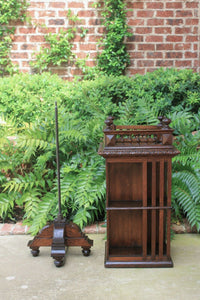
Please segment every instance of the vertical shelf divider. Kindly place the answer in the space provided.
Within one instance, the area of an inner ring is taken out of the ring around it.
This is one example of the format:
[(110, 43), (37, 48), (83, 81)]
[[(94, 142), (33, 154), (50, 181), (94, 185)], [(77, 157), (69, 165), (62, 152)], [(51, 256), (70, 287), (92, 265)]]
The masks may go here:
[[(167, 163), (167, 196), (167, 206), (170, 207), (171, 207), (171, 175), (170, 175), (172, 171), (172, 164), (171, 160), (168, 160)], [(171, 226), (171, 209), (168, 209), (167, 212), (167, 249), (166, 251), (168, 259), (170, 256), (170, 244), (171, 234), (170, 230)]]
[[(163, 254), (164, 232), (164, 211), (165, 210), (161, 209), (159, 211), (159, 259), (162, 260), (163, 258)], [(159, 169), (160, 175), (159, 193), (159, 206), (162, 207), (164, 206), (164, 162), (163, 158), (160, 162), (160, 171)]]
[[(146, 259), (147, 255), (147, 209), (143, 209), (143, 219), (142, 223), (143, 223), (142, 237), (143, 243), (142, 241), (143, 255), (144, 260)], [(143, 178), (142, 182), (143, 194), (143, 207), (146, 208), (147, 206), (147, 161), (144, 161), (143, 164)]]
[[(154, 209), (152, 209), (151, 214), (151, 219), (152, 217), (151, 224), (151, 255), (152, 259), (155, 259), (156, 253), (156, 210)], [(156, 161), (153, 161), (152, 164), (152, 193), (151, 198), (152, 196), (151, 203), (152, 207), (156, 207)]]

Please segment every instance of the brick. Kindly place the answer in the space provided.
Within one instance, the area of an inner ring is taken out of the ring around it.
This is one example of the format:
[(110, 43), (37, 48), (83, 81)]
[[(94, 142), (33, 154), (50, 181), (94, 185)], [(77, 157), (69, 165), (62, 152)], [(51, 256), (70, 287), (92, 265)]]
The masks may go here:
[(155, 34), (171, 34), (172, 32), (172, 28), (170, 27), (156, 27), (155, 30)]
[(163, 57), (163, 53), (161, 52), (157, 52), (153, 51), (155, 52), (147, 52), (147, 59), (162, 59)]
[[(85, 59), (87, 57), (87, 53), (82, 52), (78, 52), (77, 54), (76, 52), (77, 57), (81, 59)], [(93, 53), (91, 53), (90, 56), (91, 59)], [(94, 57), (96, 57), (96, 54), (94, 54)]]
[(65, 23), (64, 19), (50, 19), (48, 22), (49, 25), (64, 25)]
[(166, 25), (176, 26), (177, 24), (177, 26), (183, 24), (183, 19), (167, 19), (166, 21)]
[(188, 1), (185, 3), (187, 9), (188, 8), (197, 8), (198, 10), (198, 6), (199, 2), (198, 4), (199, 1), (192, 1), (190, 2)]
[(0, 235), (3, 235), (12, 234), (12, 231), (15, 225), (16, 224), (9, 224), (5, 223), (1, 228)]
[(180, 60), (183, 56), (183, 53), (181, 52), (168, 52), (166, 53), (165, 54), (165, 58), (168, 59), (180, 58)]
[(172, 10), (158, 10), (160, 11), (156, 11), (156, 17), (158, 18), (162, 17), (160, 18), (169, 18), (174, 16), (174, 11)]
[(186, 36), (186, 42), (198, 42), (199, 39), (198, 36)]
[(146, 8), (149, 9), (163, 9), (164, 7), (164, 3), (162, 2), (147, 2), (146, 4)]
[(190, 19), (186, 19), (185, 22), (186, 26), (189, 25), (198, 25), (199, 23), (199, 19), (197, 18), (188, 18)]
[(133, 69), (128, 69), (128, 73), (131, 75), (136, 75), (137, 74), (144, 75), (145, 73), (145, 68), (131, 68)]
[(56, 2), (50, 2), (48, 6), (54, 8), (63, 8), (64, 10), (65, 6), (65, 2), (63, 1), (64, 2), (60, 2), (54, 1)]
[(155, 44), (138, 44), (138, 50), (145, 51), (154, 51), (155, 49)]
[(90, 35), (88, 39), (89, 42), (96, 43), (99, 41), (99, 37), (96, 35)]
[(30, 0), (30, 7), (33, 8), (37, 8), (41, 9), (45, 8), (45, 3), (41, 1), (39, 2), (31, 2)]
[(132, 37), (128, 37), (127, 40), (129, 42), (143, 42), (144, 40), (144, 36), (142, 35), (133, 35)]
[(18, 29), (19, 33), (22, 34), (35, 34), (37, 29), (32, 27), (26, 27), (28, 28), (22, 27)]
[(96, 44), (80, 44), (79, 47), (80, 45), (80, 50), (87, 51), (95, 51), (96, 49)]
[(140, 52), (135, 51), (128, 53), (130, 54), (130, 58), (133, 59), (143, 59), (144, 57), (144, 52)]
[(38, 11), (38, 16), (39, 18), (44, 17), (50, 17), (54, 18), (55, 16), (56, 15), (54, 10), (49, 11), (51, 10), (46, 10), (44, 11)]
[(194, 26), (191, 32), (193, 34), (198, 35), (198, 30), (200, 29), (196, 26)]
[(22, 223), (16, 223), (16, 224), (13, 230), (13, 234), (25, 234), (26, 230), (26, 226), (23, 226)]
[(181, 2), (166, 2), (166, 9), (182, 9), (183, 5), (183, 3)]
[(36, 51), (37, 50), (37, 46), (33, 44), (22, 44), (20, 48), (20, 50), (22, 50), (25, 51), (23, 50), (30, 51)]
[(95, 15), (94, 11), (90, 10), (83, 10), (78, 12), (78, 17), (87, 18), (95, 17)]
[[(106, 31), (104, 27), (100, 27), (97, 29), (97, 33), (100, 34), (100, 35), (105, 33)], [(90, 28), (88, 33), (90, 33), (91, 29)], [(93, 28), (93, 30), (94, 30), (94, 29)], [(92, 33), (92, 32), (91, 31), (91, 33)]]
[(179, 17), (184, 18), (189, 17), (193, 17), (193, 15), (192, 10), (177, 10), (175, 14), (176, 19), (177, 18), (181, 18)]
[(144, 9), (144, 2), (142, 1), (129, 1), (127, 4), (127, 9)]
[(148, 44), (148, 42), (152, 43), (153, 42), (158, 43), (162, 43), (163, 41), (163, 36), (159, 35), (150, 35), (145, 38), (145, 42), (147, 42)]
[(49, 33), (56, 33), (57, 31), (55, 26), (55, 28), (51, 27), (50, 28), (46, 27), (39, 27), (38, 30), (39, 35), (40, 34), (44, 34), (45, 35)]
[(46, 20), (41, 18), (40, 19), (36, 18), (32, 18), (32, 22), (33, 24), (37, 24), (37, 27), (39, 25), (43, 25), (41, 26), (46, 25)]
[(86, 65), (90, 67), (94, 67), (96, 65), (95, 61), (88, 61), (87, 59), (86, 64)]
[(191, 68), (192, 66), (192, 61), (190, 60), (176, 60), (175, 63), (175, 67), (179, 68), (182, 67), (184, 68), (187, 67)]
[(144, 19), (129, 19), (127, 23), (129, 26), (144, 26), (145, 22)]
[(146, 68), (146, 72), (153, 72), (158, 69), (156, 68)]
[(30, 68), (30, 65), (28, 61), (22, 61), (22, 68)]
[(183, 34), (183, 35), (191, 33), (191, 27), (184, 27), (182, 28), (178, 27), (180, 28), (175, 28), (175, 34)]
[(135, 30), (135, 34), (148, 34), (152, 33), (152, 28), (150, 27), (137, 27)]
[(163, 26), (164, 24), (164, 19), (151, 19), (147, 20), (147, 26)]
[(160, 44), (156, 44), (156, 50), (159, 51), (168, 51), (173, 50), (173, 46), (174, 48), (173, 44), (167, 44), (164, 43)]
[(87, 234), (90, 234), (98, 232), (97, 231), (97, 224), (93, 224), (95, 225), (86, 226), (83, 231)]
[(190, 43), (176, 43), (174, 47), (174, 50), (191, 50), (191, 48), (192, 44)]
[(166, 42), (182, 42), (183, 40), (183, 36), (179, 35), (181, 36), (174, 35), (170, 35), (166, 37)]
[(99, 19), (90, 19), (89, 22), (89, 24), (87, 25), (92, 26), (97, 26), (102, 24), (101, 20)]
[(17, 51), (18, 49), (18, 44), (16, 44), (12, 43), (12, 51)]
[(11, 58), (14, 59), (23, 59), (21, 60), (25, 59), (28, 59), (28, 53), (24, 52), (21, 52), (17, 53), (11, 53)]
[(15, 35), (13, 41), (15, 43), (19, 43), (23, 42), (23, 43), (27, 41), (27, 35)]
[(158, 60), (155, 62), (155, 66), (158, 67), (173, 67), (174, 65), (173, 61), (171, 60)]
[(186, 51), (184, 54), (184, 55), (186, 59), (191, 58), (198, 58), (198, 56), (197, 52)]
[(154, 11), (152, 10), (141, 10), (137, 11), (137, 17), (142, 18), (152, 18), (154, 15)]
[(97, 224), (97, 233), (106, 233), (106, 227), (105, 222), (101, 222)]
[[(195, 45), (193, 42), (192, 47), (193, 45), (193, 51), (198, 51), (199, 44), (198, 46), (197, 42)], [(191, 46), (191, 43), (190, 44)]]
[(137, 67), (153, 67), (154, 65), (154, 61), (152, 60), (138, 60), (137, 63)]
[(126, 47), (128, 51), (134, 51), (136, 47), (134, 43), (126, 43)]
[(32, 35), (29, 37), (29, 41), (34, 43), (37, 42), (35, 43), (40, 42), (45, 42), (44, 36), (42, 35)]
[(72, 2), (68, 2), (68, 8), (84, 8), (84, 3), (80, 1), (75, 1), (77, 2), (73, 1)]

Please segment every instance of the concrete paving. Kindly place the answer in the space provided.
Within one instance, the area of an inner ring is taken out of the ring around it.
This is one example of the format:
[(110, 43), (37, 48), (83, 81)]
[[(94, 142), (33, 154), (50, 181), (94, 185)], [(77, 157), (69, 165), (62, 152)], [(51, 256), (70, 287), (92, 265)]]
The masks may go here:
[(0, 299), (7, 300), (25, 300), (29, 299), (48, 300), (83, 300), (87, 299), (96, 300), (166, 300), (200, 300), (200, 235), (196, 234), (177, 234), (171, 244), (171, 253), (174, 263), (174, 268), (162, 269), (108, 269), (104, 268), (104, 234), (92, 234), (88, 237), (94, 240), (94, 245), (89, 257), (82, 256), (80, 247), (72, 247), (68, 249), (65, 265), (60, 268), (56, 268), (50, 255), (50, 248), (41, 247), (40, 256), (36, 257), (32, 257), (29, 249), (26, 245), (31, 236), (25, 235), (15, 235), (0, 236)]

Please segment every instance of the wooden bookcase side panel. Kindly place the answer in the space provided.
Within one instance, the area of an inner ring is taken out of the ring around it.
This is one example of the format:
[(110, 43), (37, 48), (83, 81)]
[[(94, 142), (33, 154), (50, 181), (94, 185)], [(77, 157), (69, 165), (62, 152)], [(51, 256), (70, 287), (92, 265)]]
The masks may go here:
[(110, 204), (110, 202), (119, 201), (135, 201), (137, 206), (137, 201), (142, 201), (142, 164), (140, 163), (128, 163), (125, 162), (121, 163), (116, 163), (108, 164), (107, 168), (108, 172), (108, 176), (110, 179), (107, 186), (108, 194), (107, 193), (108, 201), (108, 207)]

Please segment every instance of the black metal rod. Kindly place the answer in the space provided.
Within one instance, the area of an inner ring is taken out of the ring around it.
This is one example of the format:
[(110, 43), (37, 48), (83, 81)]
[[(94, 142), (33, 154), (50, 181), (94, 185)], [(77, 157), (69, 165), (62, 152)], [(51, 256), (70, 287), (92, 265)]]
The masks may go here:
[(59, 152), (59, 146), (58, 129), (58, 115), (57, 102), (55, 102), (55, 117), (56, 133), (56, 154), (57, 170), (57, 175), (58, 191), (58, 217), (62, 218), (61, 205), (61, 198), (60, 181), (60, 169)]

